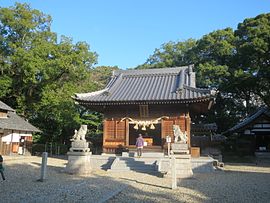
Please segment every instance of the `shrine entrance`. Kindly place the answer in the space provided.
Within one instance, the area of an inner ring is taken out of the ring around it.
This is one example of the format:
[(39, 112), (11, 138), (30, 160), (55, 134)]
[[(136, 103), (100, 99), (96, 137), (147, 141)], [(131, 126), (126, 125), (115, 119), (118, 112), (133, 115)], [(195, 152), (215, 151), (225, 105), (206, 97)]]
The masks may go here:
[(136, 144), (136, 139), (140, 133), (141, 134), (142, 134), (144, 141), (147, 142), (147, 146), (144, 147), (151, 146), (160, 146), (162, 145), (161, 132), (161, 124), (159, 123), (157, 124), (155, 124), (155, 129), (146, 128), (146, 130), (138, 129), (134, 129), (135, 125), (136, 124), (129, 124), (129, 145), (131, 145), (131, 146)]

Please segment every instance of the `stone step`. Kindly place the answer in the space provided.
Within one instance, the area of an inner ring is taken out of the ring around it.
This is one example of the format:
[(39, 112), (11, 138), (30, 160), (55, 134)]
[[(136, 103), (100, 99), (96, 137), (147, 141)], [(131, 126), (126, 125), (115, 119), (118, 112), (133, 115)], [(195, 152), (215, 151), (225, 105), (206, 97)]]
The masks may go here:
[(130, 170), (156, 170), (156, 167), (154, 166), (129, 166), (123, 167), (119, 166), (115, 166), (112, 168), (110, 169), (117, 170), (123, 170), (121, 169)]
[(155, 165), (155, 161), (151, 160), (146, 160), (151, 162), (150, 164), (144, 163), (146, 162), (141, 159), (140, 158), (138, 162), (135, 158), (126, 158), (118, 157), (120, 158), (116, 158), (109, 171), (143, 171), (147, 172), (148, 171), (153, 172), (157, 171), (157, 166)]
[(111, 168), (110, 171), (146, 171), (153, 172), (157, 171), (155, 167), (116, 167), (118, 166)]
[(107, 171), (112, 172), (118, 172), (116, 173), (123, 172), (129, 172), (133, 171), (134, 172), (149, 173), (153, 174), (158, 173), (159, 173), (157, 170), (143, 169), (138, 168), (140, 169), (128, 169), (124, 168), (126, 169), (110, 169)]
[(255, 157), (261, 159), (269, 159), (270, 161), (270, 152), (255, 152)]
[(191, 155), (189, 154), (174, 154), (176, 155), (171, 155), (174, 156), (177, 160), (180, 159), (190, 159), (191, 157)]
[(190, 164), (191, 166), (191, 161), (187, 159), (186, 160), (184, 159), (180, 160), (176, 160), (176, 164), (179, 165), (186, 165)]
[(125, 160), (127, 159), (121, 159), (120, 157), (119, 162), (120, 162), (132, 164), (132, 163), (139, 164), (154, 164), (158, 161), (155, 159), (143, 159), (141, 158), (129, 160), (130, 159)]
[(131, 163), (133, 164), (123, 163), (117, 163), (117, 166), (120, 167), (155, 167), (155, 165), (141, 164), (137, 164)]
[[(150, 153), (160, 152), (158, 153), (163, 153), (163, 150), (161, 146), (148, 146), (143, 148), (143, 153), (152, 152)], [(129, 152), (137, 152), (137, 148), (135, 146), (133, 147), (129, 147)]]
[[(192, 171), (188, 170), (178, 170), (177, 169), (176, 174), (192, 174)], [(171, 170), (170, 172), (167, 174), (171, 174)]]
[(180, 154), (189, 154), (189, 150), (174, 150), (172, 151), (171, 149), (171, 154), (177, 154), (175, 155)]
[(120, 165), (130, 165), (143, 166), (148, 165), (152, 166), (150, 165), (155, 165), (156, 161), (147, 161), (149, 162), (143, 161), (127, 160), (121, 160), (121, 159), (117, 161), (117, 164)]
[(187, 164), (189, 163), (185, 164), (176, 164), (176, 167), (177, 169), (180, 168), (178, 169), (183, 168), (188, 168), (192, 167), (192, 164)]
[[(143, 152), (141, 158), (148, 157), (150, 157), (151, 159), (151, 157), (155, 158), (164, 157), (164, 153), (162, 152)], [(138, 157), (137, 152), (123, 152), (122, 155), (122, 157), (133, 157), (137, 158)]]

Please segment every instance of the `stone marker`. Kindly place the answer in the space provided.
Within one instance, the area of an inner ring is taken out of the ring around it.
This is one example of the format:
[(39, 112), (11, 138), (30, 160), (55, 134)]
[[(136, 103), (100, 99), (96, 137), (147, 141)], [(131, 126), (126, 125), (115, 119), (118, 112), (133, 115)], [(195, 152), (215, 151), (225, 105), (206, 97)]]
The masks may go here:
[(171, 159), (172, 167), (171, 166), (172, 174), (172, 189), (177, 189), (177, 183), (176, 168), (176, 160), (174, 156), (172, 155)]
[(43, 182), (46, 178), (47, 164), (47, 160), (48, 154), (47, 152), (43, 152), (42, 154), (42, 158), (41, 171), (41, 175), (39, 181)]

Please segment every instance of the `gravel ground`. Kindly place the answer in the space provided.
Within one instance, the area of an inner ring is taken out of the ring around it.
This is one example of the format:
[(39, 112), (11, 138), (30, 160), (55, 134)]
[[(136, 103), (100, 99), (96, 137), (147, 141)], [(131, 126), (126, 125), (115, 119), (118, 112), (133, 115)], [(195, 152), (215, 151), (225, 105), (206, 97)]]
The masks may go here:
[(41, 157), (4, 157), (6, 169), (5, 171), (6, 181), (0, 180), (0, 202), (11, 203), (52, 202), (115, 202), (119, 203), (124, 202), (270, 202), (270, 166), (266, 165), (254, 166), (256, 165), (226, 164), (224, 169), (210, 174), (195, 174), (192, 178), (179, 180), (177, 190), (170, 190), (171, 180), (167, 178), (163, 178), (152, 175), (132, 172), (126, 173), (116, 173), (101, 171), (96, 171), (87, 176), (79, 176), (69, 175), (62, 172), (67, 161), (63, 159), (51, 158), (48, 159), (47, 179), (43, 182), (36, 181), (40, 178), (40, 169)]

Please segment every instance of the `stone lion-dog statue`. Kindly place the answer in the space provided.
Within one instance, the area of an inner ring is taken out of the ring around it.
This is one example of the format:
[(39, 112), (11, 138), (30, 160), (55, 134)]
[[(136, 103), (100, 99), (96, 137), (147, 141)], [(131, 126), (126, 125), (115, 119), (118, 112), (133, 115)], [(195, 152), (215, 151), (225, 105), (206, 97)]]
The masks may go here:
[(71, 140), (72, 141), (76, 141), (81, 140), (85, 141), (85, 136), (87, 132), (87, 125), (81, 125), (80, 129), (77, 131), (75, 128), (74, 133), (74, 134)]
[(187, 143), (188, 138), (186, 133), (187, 132), (183, 133), (178, 125), (173, 125), (173, 130), (175, 139), (174, 140), (175, 143), (179, 142), (182, 143)]

